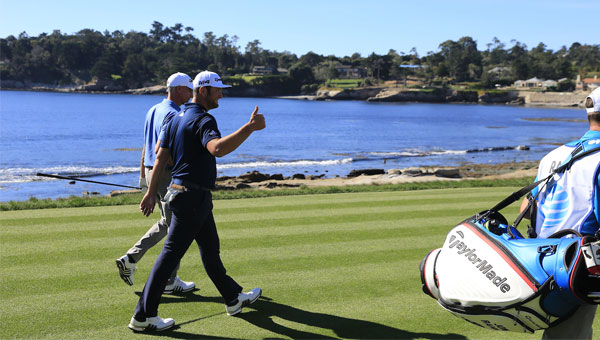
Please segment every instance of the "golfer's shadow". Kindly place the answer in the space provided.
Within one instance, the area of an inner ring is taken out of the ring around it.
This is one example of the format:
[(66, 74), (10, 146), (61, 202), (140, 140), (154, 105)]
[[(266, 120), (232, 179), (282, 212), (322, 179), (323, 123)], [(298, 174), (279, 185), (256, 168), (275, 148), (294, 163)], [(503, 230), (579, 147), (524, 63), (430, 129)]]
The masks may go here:
[[(183, 303), (196, 302), (207, 303), (205, 302), (225, 304), (222, 297), (214, 296), (205, 296), (198, 294), (194, 294), (200, 290), (198, 288), (194, 288), (194, 289), (188, 292), (183, 293), (163, 294), (160, 300), (160, 304)], [(136, 291), (135, 294), (139, 297), (141, 297), (142, 293), (141, 291)], [(220, 315), (225, 313), (224, 310)]]
[[(337, 338), (292, 328), (278, 323), (272, 318), (280, 318), (288, 321), (319, 328), (332, 330), (337, 337), (347, 339), (416, 339), (420, 338), (431, 339), (467, 339), (463, 335), (455, 334), (415, 333), (365, 320), (355, 319), (320, 313), (311, 312), (275, 302), (264, 296), (253, 304), (246, 307), (244, 311), (237, 316), (256, 326), (293, 339), (335, 339)], [(399, 323), (401, 324), (401, 315), (399, 315)]]

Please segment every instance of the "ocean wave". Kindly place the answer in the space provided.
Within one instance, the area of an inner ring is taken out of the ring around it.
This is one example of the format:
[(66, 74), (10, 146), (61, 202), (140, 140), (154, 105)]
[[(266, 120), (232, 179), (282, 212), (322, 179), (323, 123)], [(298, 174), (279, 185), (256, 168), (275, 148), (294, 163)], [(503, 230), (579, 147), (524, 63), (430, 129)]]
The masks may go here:
[[(40, 181), (52, 181), (57, 179), (37, 176), (36, 173), (43, 173), (83, 178), (89, 177), (129, 173), (134, 173), (139, 171), (139, 167), (112, 166), (108, 167), (68, 166), (59, 166), (55, 167), (35, 168), (10, 168), (0, 169), (0, 184)], [(246, 169), (269, 168), (294, 167), (325, 166), (332, 166), (349, 163), (352, 163), (353, 158), (345, 158), (343, 159), (319, 160), (274, 161), (273, 162), (263, 161), (258, 161), (217, 164), (217, 170), (228, 169)]]
[(247, 162), (233, 163), (217, 164), (217, 170), (223, 169), (246, 168), (260, 168), (283, 167), (291, 167), (314, 166), (325, 166), (351, 163), (355, 160), (352, 158), (343, 158), (345, 159), (322, 160), (306, 160), (284, 161), (275, 161), (271, 162), (265, 161)]
[(435, 155), (440, 155), (461, 154), (465, 154), (469, 152), (468, 150), (438, 150), (434, 151), (426, 151), (428, 152), (420, 151), (413, 151), (391, 152), (371, 152), (367, 154), (374, 156), (378, 158), (387, 158), (387, 159), (391, 158), (412, 157), (423, 157)]
[(504, 147), (492, 147), (475, 149), (459, 150), (435, 150), (431, 151), (409, 150), (397, 152), (369, 152), (366, 157), (357, 157), (357, 159), (364, 160), (390, 159), (406, 157), (422, 157), (442, 155), (458, 155), (470, 153), (499, 151), (516, 150), (529, 150), (528, 146), (506, 146)]
[(108, 167), (71, 166), (55, 166), (57, 167), (34, 168), (0, 168), (0, 183), (14, 183), (40, 181), (47, 181), (58, 180), (45, 177), (36, 176), (37, 173), (43, 173), (54, 174), (63, 176), (82, 177), (90, 177), (104, 175), (109, 175), (136, 172), (139, 171), (139, 167), (112, 166)]

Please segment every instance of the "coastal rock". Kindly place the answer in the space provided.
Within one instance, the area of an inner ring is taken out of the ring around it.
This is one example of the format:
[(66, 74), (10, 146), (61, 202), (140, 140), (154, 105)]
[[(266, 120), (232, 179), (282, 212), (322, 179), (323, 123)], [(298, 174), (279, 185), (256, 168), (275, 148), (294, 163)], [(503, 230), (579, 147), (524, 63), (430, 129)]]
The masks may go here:
[(125, 90), (126, 93), (135, 94), (153, 94), (151, 95), (158, 94), (165, 94), (166, 92), (166, 86), (162, 85), (156, 85), (154, 86), (146, 87), (135, 89), (131, 89)]
[(238, 189), (246, 189), (251, 188), (251, 186), (247, 184), (243, 183), (238, 183), (235, 188)]
[(402, 174), (402, 170), (400, 169), (388, 169), (387, 172), (388, 175), (400, 175)]
[(405, 168), (407, 169), (402, 169), (401, 173), (404, 175), (412, 177), (422, 176), (424, 174), (422, 169), (418, 168)]
[(271, 177), (267, 174), (263, 174), (257, 171), (253, 171), (249, 173), (248, 173), (238, 176), (238, 179), (245, 183), (248, 183), (261, 182), (269, 179)]
[(293, 176), (292, 174), (292, 179), (306, 179), (306, 176), (303, 174), (294, 174)]
[(448, 94), (447, 94), (445, 98), (447, 102), (471, 102), (475, 103), (478, 102), (478, 95), (477, 91), (469, 90), (453, 90)]
[(455, 169), (435, 169), (433, 174), (437, 177), (452, 178), (459, 178), (461, 177), (459, 169), (453, 168)]
[(510, 103), (515, 101), (519, 102), (519, 93), (516, 91), (503, 91), (499, 92), (493, 91), (486, 91), (483, 95), (479, 96), (479, 102), (484, 103)]
[(270, 189), (275, 188), (279, 185), (275, 182), (266, 182), (268, 183), (261, 184), (260, 187), (268, 188)]
[(284, 178), (282, 174), (275, 174), (271, 175), (268, 179), (269, 180), (283, 180)]
[(108, 196), (110, 197), (114, 197), (123, 195), (132, 194), (141, 193), (142, 191), (138, 189), (129, 189), (127, 190), (114, 190), (110, 192)]
[(525, 146), (515, 146), (517, 147), (511, 146), (507, 146), (505, 147), (493, 147), (476, 149), (472, 149), (466, 150), (466, 153), (488, 152), (496, 151), (515, 150), (529, 150), (529, 147)]
[(82, 195), (87, 196), (97, 196), (101, 194), (98, 192), (83, 191), (82, 194)]
[(384, 169), (361, 169), (357, 170), (353, 170), (346, 176), (350, 178), (355, 177), (357, 177), (361, 175), (365, 175), (369, 176), (374, 175), (385, 174), (385, 173)]
[(367, 101), (374, 102), (445, 102), (445, 95), (442, 90), (427, 90), (409, 89), (387, 88), (379, 92), (376, 96), (368, 98)]
[(120, 92), (124, 90), (121, 86), (117, 85), (112, 82), (108, 81), (94, 81), (96, 82), (91, 82), (87, 84), (78, 86), (75, 91), (92, 92), (104, 92), (102, 91), (111, 92)]
[(368, 88), (348, 89), (340, 90), (322, 89), (318, 90), (315, 99), (318, 100), (365, 100), (378, 94), (383, 88), (379, 87), (370, 87)]

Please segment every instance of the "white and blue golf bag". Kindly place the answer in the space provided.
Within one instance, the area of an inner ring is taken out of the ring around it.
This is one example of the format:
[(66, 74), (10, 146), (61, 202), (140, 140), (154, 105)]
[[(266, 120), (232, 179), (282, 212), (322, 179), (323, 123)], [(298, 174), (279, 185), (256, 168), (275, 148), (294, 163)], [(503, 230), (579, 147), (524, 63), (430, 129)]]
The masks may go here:
[(596, 304), (600, 302), (600, 276), (590, 275), (581, 248), (597, 241), (594, 237), (570, 237), (542, 239), (525, 239), (513, 228), (497, 221), (502, 218), (499, 213), (487, 212), (464, 221), (453, 228), (448, 234), (442, 248), (433, 249), (420, 264), (423, 291), (438, 301), (443, 308), (456, 316), (481, 327), (497, 330), (532, 333), (536, 330), (545, 329), (571, 315), (581, 304)]
[(583, 236), (572, 230), (564, 230), (546, 239), (524, 238), (516, 229), (527, 208), (510, 227), (506, 220), (498, 211), (516, 201), (542, 182), (549, 180), (553, 174), (568, 169), (572, 162), (597, 150), (579, 154), (559, 167), (549, 176), (514, 193), (491, 209), (468, 218), (450, 230), (442, 247), (429, 252), (420, 264), (422, 288), (425, 293), (437, 300), (441, 307), (458, 317), (481, 327), (497, 330), (531, 333), (554, 325), (569, 317), (583, 304), (600, 304), (600, 232), (593, 236)]

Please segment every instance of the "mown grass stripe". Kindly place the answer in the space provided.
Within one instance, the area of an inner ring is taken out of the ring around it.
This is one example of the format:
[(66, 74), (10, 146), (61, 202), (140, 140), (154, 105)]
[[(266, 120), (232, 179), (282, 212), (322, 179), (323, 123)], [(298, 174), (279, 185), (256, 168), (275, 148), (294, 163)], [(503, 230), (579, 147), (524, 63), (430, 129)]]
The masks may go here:
[[(164, 336), (171, 338), (325, 338), (490, 338), (507, 335), (477, 328), (443, 311), (435, 301), (421, 292), (418, 264), (428, 251), (441, 245), (448, 230), (463, 219), (496, 203), (515, 188), (432, 190), (416, 192), (362, 193), (215, 201), (215, 215), (222, 243), (222, 258), (230, 274), (247, 288), (261, 286), (269, 300), (262, 300), (244, 310), (240, 319), (226, 316), (221, 298), (203, 270), (195, 243), (183, 258), (179, 274), (183, 279), (195, 281), (200, 290), (186, 297), (164, 296), (158, 315), (174, 318), (181, 328)], [(0, 259), (3, 265), (0, 270), (3, 289), (0, 293), (0, 308), (3, 318), (0, 337), (20, 339), (119, 339), (152, 338), (156, 336), (131, 333), (126, 327), (147, 277), (161, 247), (157, 246), (149, 251), (139, 265), (134, 287), (126, 286), (118, 276), (114, 259), (120, 256), (143, 234), (157, 217), (143, 218), (134, 205), (110, 208), (59, 209), (50, 213), (44, 210), (32, 220), (24, 215), (0, 213)], [(518, 207), (512, 205), (504, 214), (510, 219), (515, 217)], [(118, 227), (112, 219), (102, 216), (127, 216)], [(529, 339), (533, 336), (510, 333), (512, 339)], [(6, 228), (3, 220), (12, 220), (20, 226)], [(259, 213), (252, 214), (252, 207), (262, 207)], [(600, 333), (600, 323), (596, 320), (595, 331)], [(13, 232), (20, 228), (24, 235)]]

